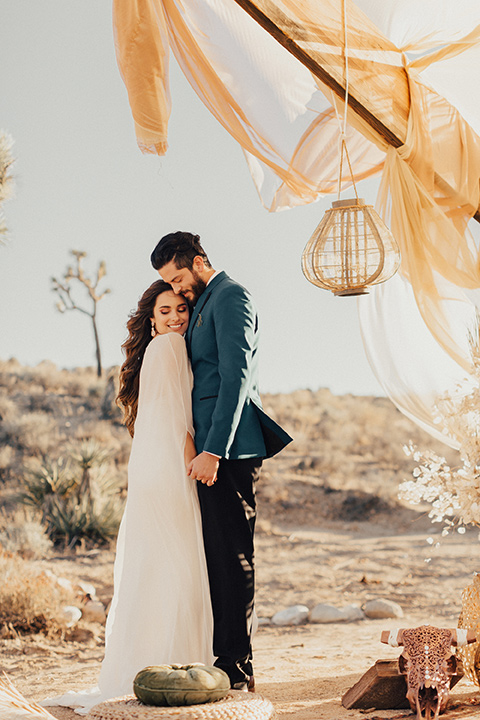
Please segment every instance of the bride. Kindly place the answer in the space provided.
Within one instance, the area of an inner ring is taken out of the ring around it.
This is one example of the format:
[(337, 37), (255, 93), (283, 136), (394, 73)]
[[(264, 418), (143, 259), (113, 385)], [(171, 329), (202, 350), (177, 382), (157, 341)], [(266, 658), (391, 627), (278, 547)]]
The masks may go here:
[(106, 625), (106, 647), (97, 687), (80, 693), (74, 692), (44, 701), (42, 705), (62, 705), (76, 708), (77, 714), (86, 714), (95, 704), (111, 698), (132, 693), (133, 680), (137, 672), (147, 665), (200, 662), (213, 663), (212, 645), (213, 625), (196, 485), (186, 474), (186, 466), (195, 455), (191, 406), (192, 377), (183, 336), (188, 327), (189, 311), (185, 297), (174, 294), (170, 285), (160, 280), (153, 283), (144, 293), (127, 323), (128, 337), (123, 346), (126, 358), (121, 370), (118, 399), (124, 410), (124, 421), (133, 439), (128, 469), (128, 497), (118, 536), (114, 573), (114, 594)]

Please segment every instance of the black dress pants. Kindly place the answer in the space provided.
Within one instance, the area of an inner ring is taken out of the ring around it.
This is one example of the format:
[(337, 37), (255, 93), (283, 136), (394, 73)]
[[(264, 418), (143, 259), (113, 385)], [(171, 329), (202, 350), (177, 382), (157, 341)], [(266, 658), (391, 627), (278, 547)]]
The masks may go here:
[(214, 623), (213, 651), (216, 658), (215, 664), (228, 674), (232, 685), (244, 682), (253, 674), (251, 636), (252, 617), (255, 585), (254, 570), (254, 530), (256, 514), (255, 485), (262, 463), (262, 459), (228, 460), (221, 458), (216, 483), (210, 487), (198, 482), (198, 492), (202, 517), (203, 534), (211, 595)]

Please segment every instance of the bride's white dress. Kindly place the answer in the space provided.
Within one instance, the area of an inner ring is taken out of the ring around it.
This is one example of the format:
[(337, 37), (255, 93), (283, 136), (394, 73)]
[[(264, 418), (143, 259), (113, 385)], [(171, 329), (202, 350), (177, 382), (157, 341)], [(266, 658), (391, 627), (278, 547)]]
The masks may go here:
[(73, 692), (43, 701), (43, 706), (60, 705), (75, 707), (78, 714), (86, 714), (92, 706), (107, 699), (132, 693), (133, 676), (146, 665), (199, 662), (213, 664), (212, 646), (213, 624), (196, 483), (185, 474), (184, 447), (187, 430), (193, 435), (191, 404), (192, 377), (183, 337), (174, 333), (156, 336), (147, 347), (140, 374), (138, 411), (128, 470), (128, 497), (118, 536), (114, 575), (114, 594), (106, 625), (106, 647), (97, 687), (81, 692)]

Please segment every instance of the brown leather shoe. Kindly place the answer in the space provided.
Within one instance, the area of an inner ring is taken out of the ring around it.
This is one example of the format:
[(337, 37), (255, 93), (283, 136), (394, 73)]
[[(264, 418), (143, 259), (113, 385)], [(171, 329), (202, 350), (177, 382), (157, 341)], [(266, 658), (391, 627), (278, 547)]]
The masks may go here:
[(254, 693), (255, 691), (255, 680), (253, 675), (251, 676), (250, 676), (247, 687), (248, 691), (249, 692)]

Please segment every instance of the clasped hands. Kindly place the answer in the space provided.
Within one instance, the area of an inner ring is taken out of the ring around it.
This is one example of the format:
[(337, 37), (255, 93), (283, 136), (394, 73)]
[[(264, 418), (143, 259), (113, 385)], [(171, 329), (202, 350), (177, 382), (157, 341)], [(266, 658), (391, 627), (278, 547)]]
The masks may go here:
[(219, 458), (206, 452), (201, 452), (187, 464), (187, 475), (196, 480), (208, 486), (212, 486), (216, 482), (219, 463)]

